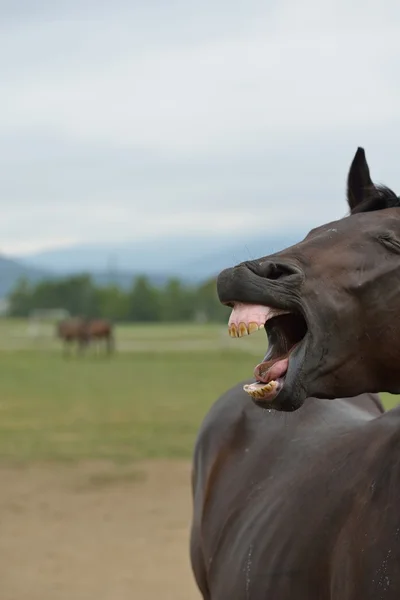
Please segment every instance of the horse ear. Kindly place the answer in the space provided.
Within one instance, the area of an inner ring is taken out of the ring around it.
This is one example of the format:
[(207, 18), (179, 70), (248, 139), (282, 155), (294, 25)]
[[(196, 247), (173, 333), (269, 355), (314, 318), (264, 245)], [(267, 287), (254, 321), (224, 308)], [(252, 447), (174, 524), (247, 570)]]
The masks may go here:
[(359, 146), (354, 157), (349, 171), (347, 183), (347, 200), (351, 211), (353, 211), (356, 207), (370, 196), (375, 187), (371, 179), (369, 168), (367, 163), (364, 149)]

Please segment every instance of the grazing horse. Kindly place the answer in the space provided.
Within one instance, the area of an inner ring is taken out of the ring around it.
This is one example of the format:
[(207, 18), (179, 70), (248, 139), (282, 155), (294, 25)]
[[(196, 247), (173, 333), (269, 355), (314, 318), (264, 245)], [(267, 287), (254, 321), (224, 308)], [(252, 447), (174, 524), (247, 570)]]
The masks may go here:
[(77, 342), (80, 353), (88, 346), (90, 342), (104, 340), (106, 345), (106, 350), (109, 355), (114, 350), (114, 340), (112, 324), (108, 320), (102, 319), (97, 319), (89, 320), (78, 317), (78, 318), (67, 319), (59, 323), (57, 327), (57, 332), (59, 337), (65, 341), (65, 352), (72, 342)]
[(68, 318), (58, 323), (57, 328), (57, 334), (64, 342), (64, 353), (67, 353), (70, 348), (72, 343), (77, 343), (78, 349), (81, 353), (84, 350), (88, 343), (88, 337), (86, 327), (86, 320), (80, 317)]
[(108, 320), (102, 319), (96, 319), (88, 321), (86, 328), (87, 334), (89, 341), (97, 341), (105, 340), (106, 350), (109, 355), (114, 349), (114, 342), (113, 329), (112, 325)]
[(190, 548), (192, 569), (204, 600), (368, 600), (400, 598), (400, 515), (397, 504), (400, 493), (400, 406), (385, 413), (376, 395), (367, 392), (400, 392), (399, 350), (396, 343), (400, 333), (400, 200), (390, 189), (373, 185), (363, 149), (358, 149), (348, 175), (348, 199), (351, 215), (312, 231), (302, 242), (279, 253), (242, 264), (222, 272), (218, 279), (219, 300), (233, 308), (229, 324), (230, 335), (240, 337), (264, 326), (270, 344), (265, 358), (255, 368), (253, 378), (231, 389), (218, 400), (205, 417), (195, 445), (192, 475), (193, 512)]

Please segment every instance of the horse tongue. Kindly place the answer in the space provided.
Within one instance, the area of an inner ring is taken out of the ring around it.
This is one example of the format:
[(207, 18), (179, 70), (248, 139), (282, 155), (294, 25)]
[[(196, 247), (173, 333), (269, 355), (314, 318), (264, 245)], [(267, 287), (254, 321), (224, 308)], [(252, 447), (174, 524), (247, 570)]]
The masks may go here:
[(254, 374), (255, 378), (259, 381), (265, 383), (276, 380), (281, 377), (286, 373), (288, 366), (289, 359), (290, 358), (286, 357), (279, 360), (273, 361), (266, 361), (259, 364), (255, 367)]

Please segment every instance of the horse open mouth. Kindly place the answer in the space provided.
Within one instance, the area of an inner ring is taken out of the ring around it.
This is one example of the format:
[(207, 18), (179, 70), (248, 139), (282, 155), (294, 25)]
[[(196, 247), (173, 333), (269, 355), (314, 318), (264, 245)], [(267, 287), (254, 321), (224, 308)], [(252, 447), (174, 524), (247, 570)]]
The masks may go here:
[(255, 382), (244, 386), (244, 390), (257, 402), (272, 402), (283, 388), (289, 365), (291, 354), (304, 338), (307, 332), (307, 326), (305, 318), (299, 313), (281, 310), (265, 306), (240, 303), (235, 303), (229, 321), (229, 333), (231, 337), (242, 337), (250, 334), (262, 328), (266, 331), (268, 339), (268, 351), (263, 361), (255, 367), (254, 374)]

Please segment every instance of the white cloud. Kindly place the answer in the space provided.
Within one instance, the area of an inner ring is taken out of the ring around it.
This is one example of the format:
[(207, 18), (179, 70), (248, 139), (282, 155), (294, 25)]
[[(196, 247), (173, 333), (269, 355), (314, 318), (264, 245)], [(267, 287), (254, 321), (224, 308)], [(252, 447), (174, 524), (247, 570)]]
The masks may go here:
[(378, 7), (376, 3), (308, 0), (299, 4), (293, 0), (267, 5), (261, 2), (235, 3), (173, 3), (149, 2), (137, 8), (120, 0), (102, 11), (92, 2), (71, 2), (67, 13), (44, 1), (37, 14), (10, 12), (0, 38), (0, 202), (3, 217), (0, 223), (0, 249), (58, 245), (63, 240), (93, 241), (175, 232), (177, 228), (240, 228), (243, 222), (262, 223), (272, 214), (275, 228), (291, 227), (296, 221), (311, 223), (343, 215), (345, 208), (343, 191), (346, 171), (357, 145), (365, 143), (373, 174), (395, 187), (399, 96), (397, 69), (400, 53), (400, 8), (394, 0)]
[(73, 246), (79, 241), (73, 238), (41, 238), (37, 239), (33, 238), (28, 241), (16, 241), (12, 239), (8, 241), (6, 240), (2, 242), (2, 250), (5, 254), (17, 257), (20, 256), (26, 256), (38, 252), (60, 248), (64, 248)]
[[(385, 59), (400, 54), (400, 30), (393, 27), (371, 31), (319, 32), (300, 31), (289, 24), (289, 28), (280, 27), (275, 34), (259, 33), (201, 43), (187, 47), (157, 48), (143, 53), (132, 47), (125, 53), (111, 52), (105, 61), (89, 56), (87, 63), (75, 60), (59, 69), (56, 60), (52, 68), (34, 70), (12, 85), (12, 106), (7, 105), (10, 100), (9, 80), (4, 81), (1, 94), (5, 127), (19, 129), (31, 127), (52, 132), (69, 139), (127, 146), (133, 145), (172, 151), (206, 152), (210, 145), (216, 145), (222, 151), (231, 144), (238, 145), (243, 138), (248, 142), (260, 136), (294, 136), (321, 129), (331, 134), (337, 129), (367, 124), (380, 124), (397, 117), (399, 91), (393, 72), (385, 68)], [(74, 26), (65, 30), (73, 40)], [(96, 43), (101, 44), (101, 36), (94, 34)], [(103, 25), (103, 37), (107, 40), (107, 28)], [(54, 42), (51, 36), (48, 42), (48, 50)]]

